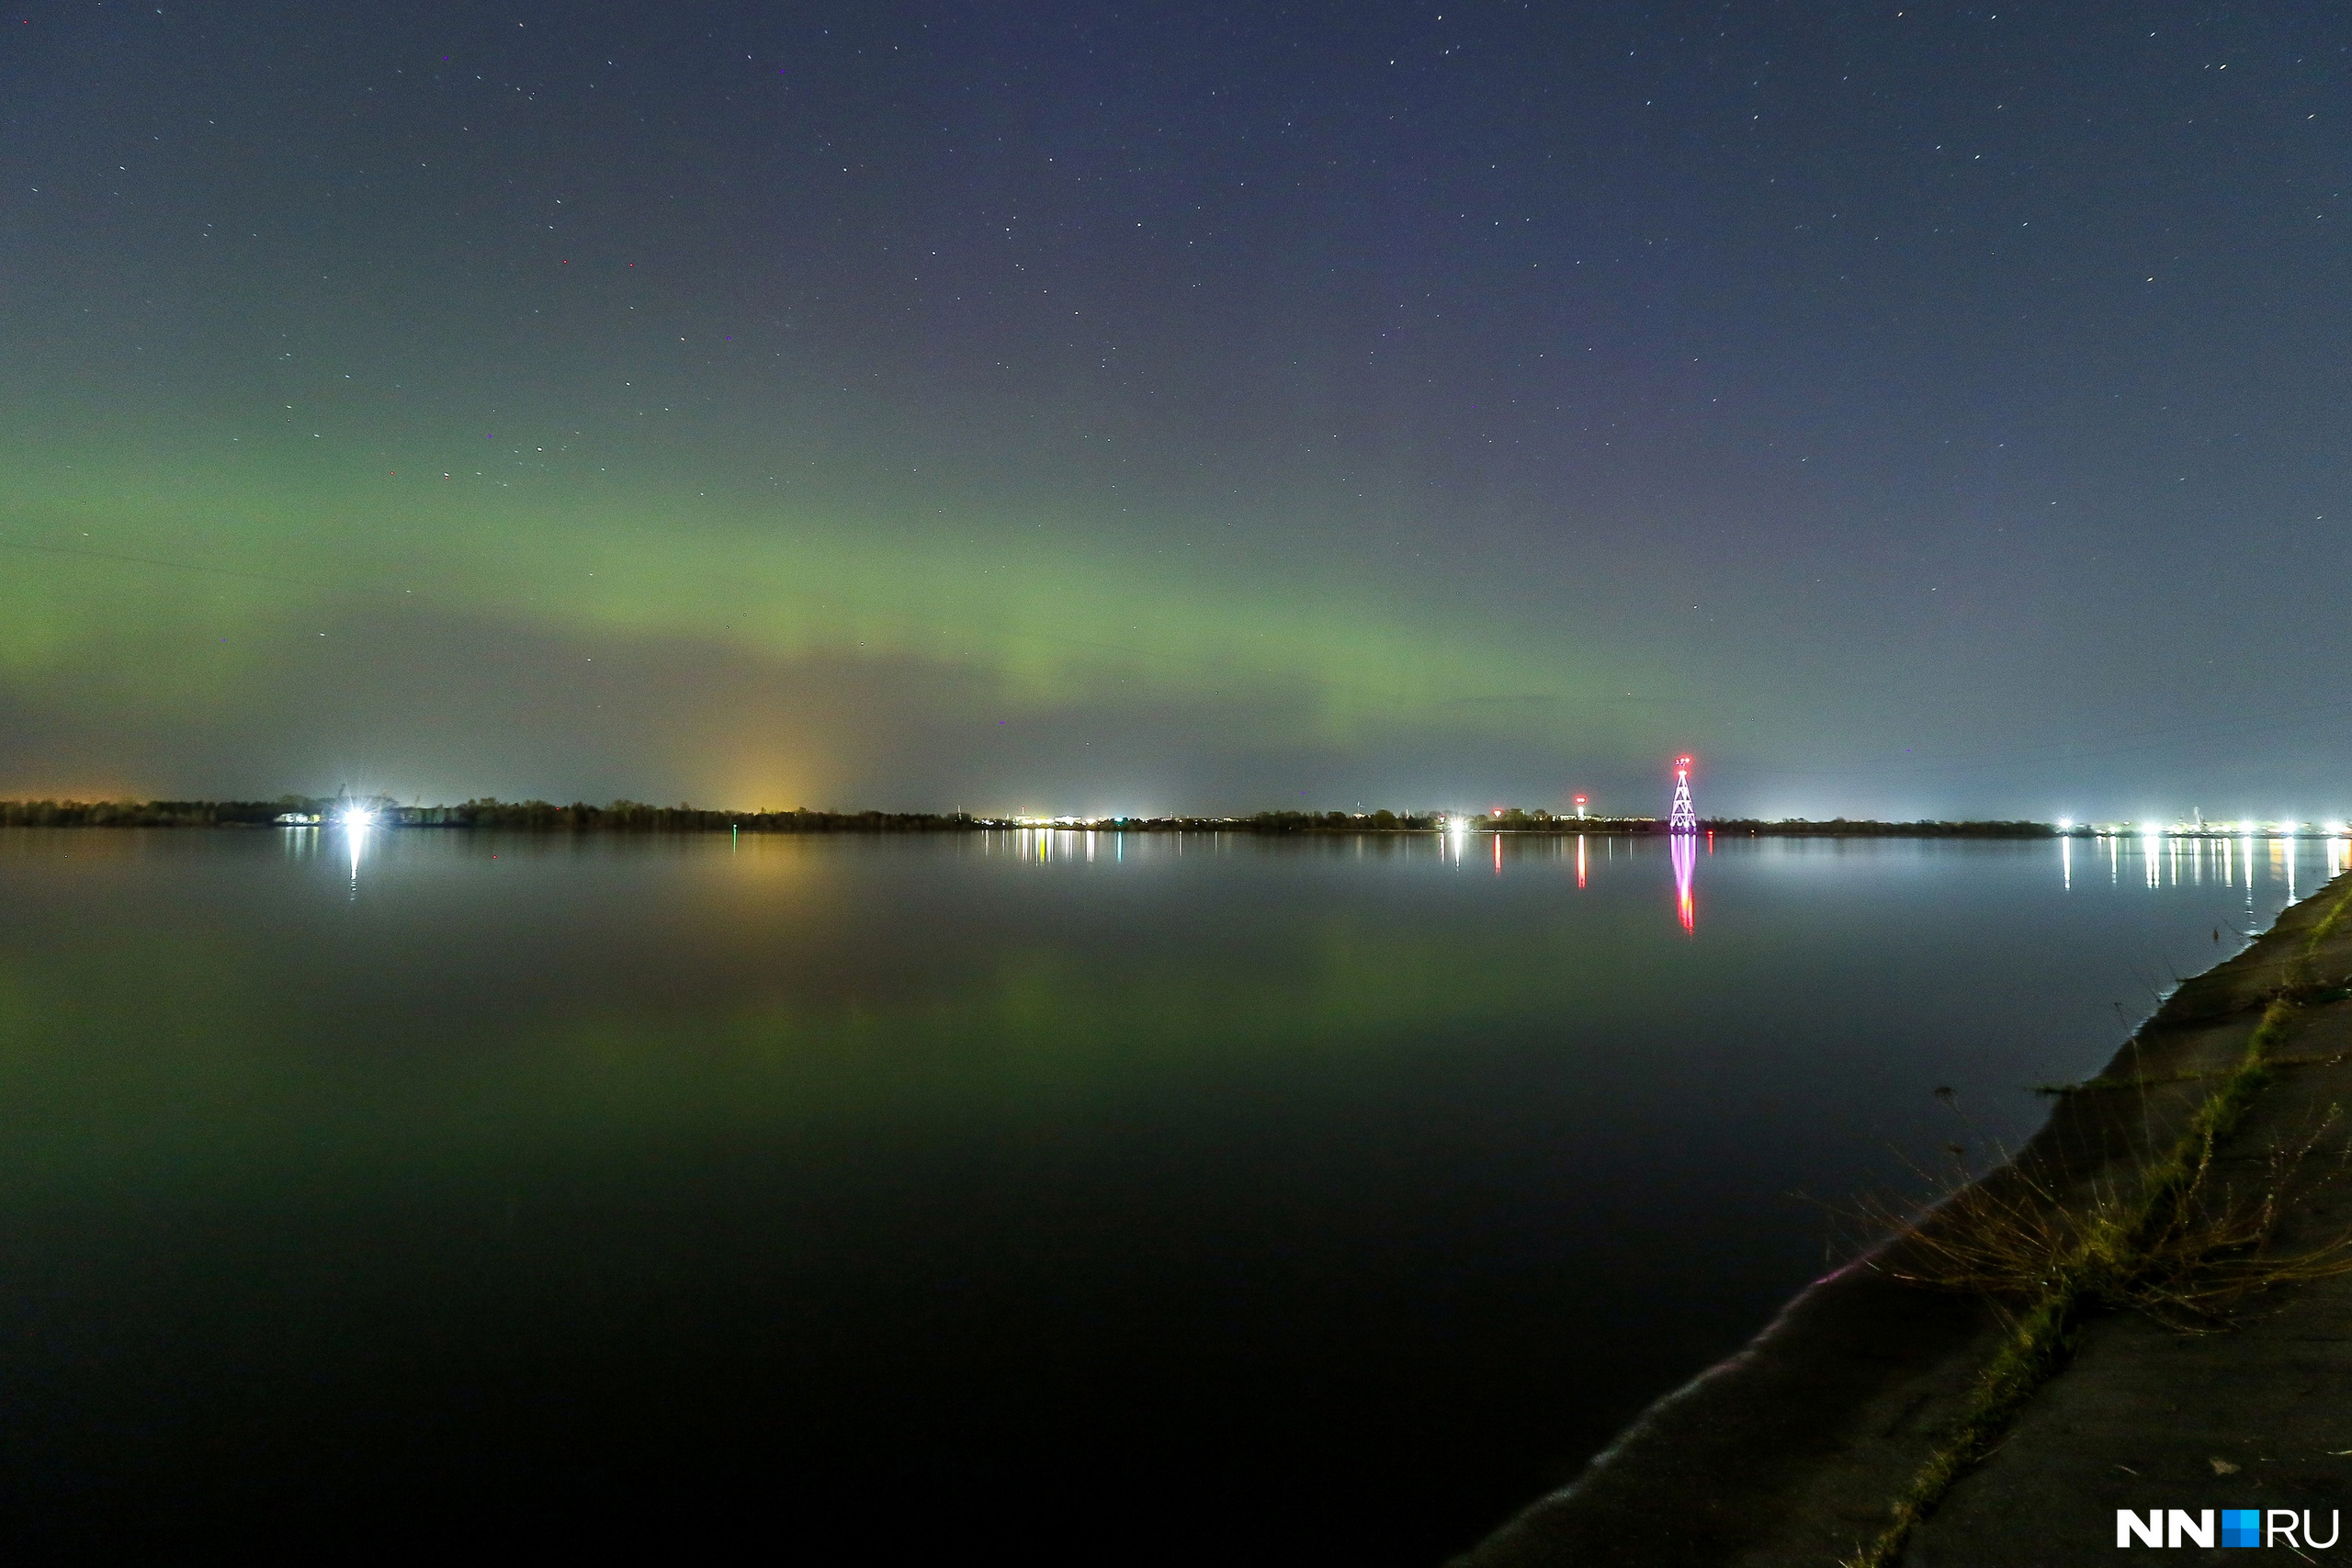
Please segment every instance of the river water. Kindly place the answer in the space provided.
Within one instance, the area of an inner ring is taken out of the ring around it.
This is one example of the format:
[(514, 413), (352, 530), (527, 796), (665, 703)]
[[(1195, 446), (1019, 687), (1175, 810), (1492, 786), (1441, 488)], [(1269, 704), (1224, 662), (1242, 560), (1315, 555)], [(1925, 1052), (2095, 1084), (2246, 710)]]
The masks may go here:
[(932, 1561), (982, 1551), (1032, 1563), (1434, 1563), (1574, 1469), (1646, 1403), (1736, 1346), (1851, 1239), (1850, 1206), (2030, 1133), (2042, 1106), (2027, 1086), (2092, 1073), (2174, 978), (2204, 969), (2343, 863), (2341, 840), (1702, 841), (1679, 862), (1661, 840), (1106, 835), (631, 839), (332, 829), (0, 833), (0, 1546), (84, 1558), (586, 1541), (691, 1554), (729, 1532), (791, 1561)]

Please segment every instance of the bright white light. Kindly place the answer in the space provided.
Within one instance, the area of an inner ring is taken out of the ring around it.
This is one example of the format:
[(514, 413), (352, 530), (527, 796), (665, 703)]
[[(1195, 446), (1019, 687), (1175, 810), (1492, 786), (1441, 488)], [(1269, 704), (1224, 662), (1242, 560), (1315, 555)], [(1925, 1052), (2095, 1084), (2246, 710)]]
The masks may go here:
[(345, 809), (338, 817), (339, 822), (347, 829), (365, 829), (374, 826), (377, 814), (370, 808), (360, 807), (353, 807)]
[(2074, 820), (2070, 818), (2063, 818), (2057, 820), (2056, 826), (2061, 832), (2066, 832), (2071, 830), (2074, 825)]
[(2153, 838), (2161, 836), (2161, 829), (2158, 824), (2153, 822), (2142, 823), (2140, 830), (2143, 837)]
[(2346, 824), (2341, 820), (2332, 820), (2326, 824), (2326, 832), (2331, 836), (2343, 836), (2346, 831)]

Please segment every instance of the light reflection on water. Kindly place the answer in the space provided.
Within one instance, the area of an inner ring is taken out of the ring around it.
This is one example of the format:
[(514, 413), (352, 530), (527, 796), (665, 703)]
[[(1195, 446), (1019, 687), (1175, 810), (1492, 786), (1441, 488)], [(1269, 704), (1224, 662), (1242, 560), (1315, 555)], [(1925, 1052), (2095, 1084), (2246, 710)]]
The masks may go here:
[(1670, 855), (1676, 888), (1676, 908), (1679, 924), (1686, 934), (1695, 934), (1695, 908), (1693, 889), (1697, 854), (1697, 837), (1690, 833), (1671, 834)]
[(1101, 1562), (1104, 1531), (1142, 1513), (1167, 1524), (1170, 1561), (1242, 1561), (1270, 1540), (1317, 1539), (1362, 1564), (1442, 1562), (1603, 1440), (1641, 1404), (1741, 1341), (1822, 1264), (1820, 1209), (1962, 1139), (1977, 1156), (2031, 1130), (2041, 1106), (2023, 1086), (2092, 1073), (2155, 997), (2346, 861), (2345, 840), (2113, 840), (2092, 843), (1630, 839), (1620, 835), (1164, 836), (1059, 829), (912, 838), (656, 838), (325, 828), (260, 833), (18, 832), (1, 835), (0, 1237), (14, 1268), (0, 1322), (0, 1450), (51, 1457), (0, 1504), (0, 1546), (56, 1528), (124, 1530), (199, 1495), (252, 1521), (319, 1522), (391, 1493), (424, 1501), (496, 1489), (583, 1509), (623, 1495), (698, 1517), (751, 1517), (818, 1556), (889, 1515), (956, 1549), (978, 1531), (1020, 1538), (1035, 1562)]
[[(2233, 840), (2225, 834), (2144, 833), (2132, 837), (2120, 834), (2099, 835), (2110, 863), (2110, 886), (2121, 886), (2125, 858), (2137, 854), (2140, 884), (2150, 890), (2212, 885), (2244, 893), (2233, 925), (2250, 936), (2265, 922), (2268, 910), (2258, 898), (2258, 886), (2275, 890), (2278, 906), (2294, 903), (2318, 884), (2334, 879), (2352, 864), (2352, 839), (2343, 835), (2275, 835), (2260, 840), (2265, 850), (2257, 855), (2256, 837), (2248, 832)], [(2074, 838), (2061, 836), (2057, 845), (2061, 887), (2073, 891)]]
[[(2061, 834), (2054, 840), (2061, 889), (2072, 893), (2077, 841), (2104, 849), (2109, 861), (2110, 886), (2122, 886), (2126, 860), (2136, 858), (2135, 881), (2146, 889), (2204, 886), (2208, 881), (2244, 892), (2240, 928), (2251, 935), (2257, 914), (2256, 837), (2143, 831), (2140, 833)], [(1621, 843), (1627, 852), (1656, 846), (1649, 836), (1482, 832), (1457, 821), (1442, 834), (1347, 835), (1357, 859), (1372, 846), (1384, 855), (1430, 856), (1458, 868), (1473, 856), (1477, 837), (1489, 840), (1482, 859), (1495, 875), (1548, 860), (1573, 860), (1574, 885), (1580, 892), (1591, 886), (1594, 863), (1590, 840), (1600, 839), (1605, 863), (1615, 865)], [(1197, 852), (1226, 853), (1258, 842), (1248, 834), (1157, 835), (1057, 829), (1023, 829), (976, 835), (983, 854), (996, 854), (1001, 840), (1012, 840), (1016, 854), (1046, 865), (1080, 852), (1089, 863), (1096, 858), (1098, 836), (1114, 840), (1114, 860), (1124, 863), (1129, 839), (1181, 855), (1189, 840)], [(2281, 890), (2284, 903), (2294, 903), (2313, 880), (2331, 880), (2352, 863), (2352, 836), (2267, 837), (2262, 882)], [(1696, 934), (1697, 836), (1668, 836), (1667, 864), (1671, 879), (1668, 906), (1681, 931)], [(1836, 843), (1841, 840), (1774, 837), (1761, 841), (1782, 845)], [(1713, 855), (1715, 833), (1705, 832), (1705, 853)], [(355, 874), (359, 846), (353, 844)]]
[[(2120, 833), (2098, 835), (2110, 862), (2110, 885), (2120, 886), (2126, 855), (2137, 855), (2140, 883), (2149, 889), (2204, 885), (2209, 875), (2222, 886), (2244, 889), (2242, 931), (2256, 931), (2256, 840), (2250, 833), (2234, 843), (2223, 835), (2187, 835), (2143, 831), (2135, 837)], [(1130, 839), (1182, 855), (1190, 844), (1193, 852), (1224, 853), (1254, 841), (1250, 834), (1232, 833), (1149, 835), (1097, 829), (1026, 828), (970, 835), (984, 857), (1007, 852), (1045, 866), (1075, 859), (1093, 863), (1108, 840), (1110, 862), (1124, 865)], [(1510, 865), (1573, 854), (1576, 887), (1586, 891), (1592, 876), (1588, 834), (1477, 833), (1459, 823), (1442, 835), (1352, 836), (1353, 852), (1360, 859), (1370, 842), (1385, 853), (1429, 854), (1458, 866), (1468, 858), (1475, 837), (1488, 838), (1487, 862), (1498, 877)], [(2265, 881), (2282, 886), (2286, 904), (2299, 898), (2305, 867), (2325, 881), (2352, 865), (2352, 837), (2268, 837)], [(1683, 933), (1696, 934), (1697, 843), (1693, 836), (1674, 836), (1668, 847), (1672, 914)], [(370, 826), (346, 823), (334, 829), (346, 841), (350, 898), (357, 899), (362, 864), (379, 830)], [(321, 829), (297, 826), (277, 830), (289, 858), (304, 858), (317, 852)], [(2076, 835), (2064, 833), (2055, 839), (2062, 890), (2072, 892)], [(1622, 835), (1603, 835), (1606, 857), (1613, 864)], [(1713, 855), (1714, 833), (1708, 831), (1705, 848)], [(1628, 840), (1629, 852), (1643, 840)]]

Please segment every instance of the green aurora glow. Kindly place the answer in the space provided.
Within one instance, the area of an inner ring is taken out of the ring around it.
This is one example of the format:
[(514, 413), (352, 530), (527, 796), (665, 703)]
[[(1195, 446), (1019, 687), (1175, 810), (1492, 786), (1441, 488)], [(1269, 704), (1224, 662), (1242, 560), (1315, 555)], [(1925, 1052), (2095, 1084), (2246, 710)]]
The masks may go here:
[[(697, 644), (788, 683), (810, 668), (865, 665), (933, 673), (943, 683), (1031, 718), (1116, 703), (1214, 707), (1229, 726), (1266, 715), (1261, 739), (1344, 749), (1393, 742), (1399, 730), (1508, 734), (1557, 744), (1581, 729), (1579, 705), (1597, 701), (1607, 681), (1570, 682), (1558, 642), (1492, 624), (1466, 634), (1397, 595), (1337, 573), (1309, 583), (1238, 558), (1227, 564), (1153, 551), (1132, 536), (1090, 538), (1065, 515), (924, 518), (891, 497), (863, 506), (731, 486), (631, 483), (508, 451), (501, 467), (461, 472), (427, 456), (377, 454), (345, 463), (258, 440), (229, 460), (17, 459), (0, 535), (12, 548), (0, 585), (0, 668), (20, 700), (62, 686), (131, 717), (229, 716), (290, 657), (313, 661), (343, 626), (453, 618), (622, 663), (634, 649)], [(775, 806), (775, 788), (888, 788), (831, 761), (842, 736), (797, 734), (791, 779), (695, 778), (656, 761), (640, 792), (752, 788)], [(73, 783), (21, 776), (19, 789)]]

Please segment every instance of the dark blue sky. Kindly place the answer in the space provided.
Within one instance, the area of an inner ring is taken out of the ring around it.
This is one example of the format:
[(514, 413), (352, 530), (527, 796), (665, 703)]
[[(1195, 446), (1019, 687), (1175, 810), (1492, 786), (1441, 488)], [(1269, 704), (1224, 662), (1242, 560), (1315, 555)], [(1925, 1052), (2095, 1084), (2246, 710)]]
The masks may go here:
[(2333, 6), (1385, 6), (127, 5), (20, 5), (0, 36), (0, 789), (251, 794), (315, 788), (1076, 810), (1600, 801), (1655, 810), (1667, 756), (1698, 751), (1703, 804), (1720, 811), (2072, 815), (2352, 812), (2346, 658), (2348, 15)]

